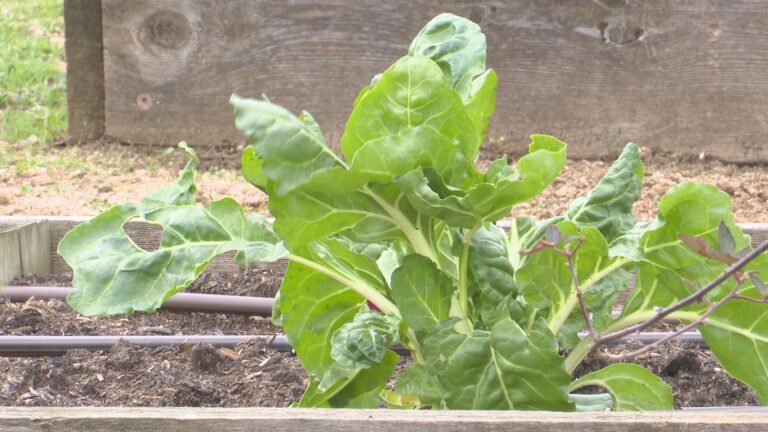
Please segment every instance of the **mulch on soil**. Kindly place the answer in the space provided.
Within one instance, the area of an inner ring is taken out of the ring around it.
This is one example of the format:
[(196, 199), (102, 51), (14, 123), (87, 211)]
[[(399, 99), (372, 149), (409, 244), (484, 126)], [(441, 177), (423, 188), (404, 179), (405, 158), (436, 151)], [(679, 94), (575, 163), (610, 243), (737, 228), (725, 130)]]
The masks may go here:
[[(124, 343), (117, 344), (109, 351), (72, 350), (60, 357), (18, 358), (0, 358), (0, 405), (43, 406), (219, 406), (230, 407), (253, 406), (287, 406), (299, 399), (306, 385), (306, 375), (295, 356), (271, 350), (264, 341), (250, 341), (230, 349), (215, 348), (208, 344), (190, 344), (179, 347), (143, 348)], [(268, 318), (233, 315), (160, 311), (154, 314), (137, 313), (132, 316), (84, 317), (73, 312), (60, 300), (31, 300), (24, 303), (0, 303), (0, 334), (62, 335), (195, 334), (277, 334), (280, 330), (270, 324)], [(673, 342), (640, 358), (637, 362), (663, 378), (673, 389), (676, 407), (760, 405), (751, 390), (725, 373), (708, 350), (696, 345)], [(207, 273), (189, 291), (234, 295), (273, 296), (282, 278), (280, 272), (250, 269), (235, 274)], [(72, 279), (68, 275), (18, 278), (13, 284), (68, 286)], [(602, 360), (589, 357), (577, 371), (578, 375), (606, 366)], [(607, 348), (612, 353), (638, 348), (637, 342)]]

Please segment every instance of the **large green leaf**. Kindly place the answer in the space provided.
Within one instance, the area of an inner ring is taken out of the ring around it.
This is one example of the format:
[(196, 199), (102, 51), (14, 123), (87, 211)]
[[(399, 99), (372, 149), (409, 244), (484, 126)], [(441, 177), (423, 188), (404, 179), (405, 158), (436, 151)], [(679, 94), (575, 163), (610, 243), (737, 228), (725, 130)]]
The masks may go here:
[(509, 298), (517, 294), (516, 284), (514, 280), (514, 271), (510, 261), (507, 240), (507, 236), (504, 231), (491, 224), (477, 231), (471, 240), (469, 252), (469, 272), (472, 282), (476, 285), (477, 293), (477, 303), (476, 307), (484, 324), (490, 328), (495, 322), (497, 315), (497, 311), (500, 306), (504, 307)]
[(447, 407), (453, 409), (530, 409), (567, 411), (575, 408), (568, 398), (568, 386), (570, 378), (564, 367), (563, 359), (558, 353), (558, 345), (543, 320), (538, 321), (528, 334), (509, 318), (496, 323), (491, 331), (476, 330), (467, 335), (455, 332), (451, 320), (425, 338), (423, 349), (429, 370), (435, 374), (446, 392), (445, 402)]
[[(201, 274), (215, 256), (228, 251), (238, 251), (237, 260), (242, 265), (260, 261), (271, 262), (286, 256), (287, 252), (264, 219), (259, 216), (246, 217), (241, 207), (231, 199), (225, 198), (202, 208), (194, 204), (194, 169), (196, 160), (192, 153), (193, 158), (174, 183), (145, 197), (139, 207), (131, 204), (116, 206), (71, 230), (60, 242), (58, 252), (73, 269), (74, 274), (73, 285), (77, 290), (68, 296), (68, 302), (75, 309), (85, 315), (131, 313), (135, 311), (155, 311), (170, 296), (184, 289)], [(163, 233), (160, 245), (156, 250), (145, 250), (136, 245), (123, 230), (123, 225), (137, 216), (162, 227)]]
[(448, 13), (443, 13), (432, 19), (419, 33), (412, 42), (409, 49), (409, 54), (413, 56), (425, 56), (435, 61), (450, 80), (452, 86), (462, 97), (467, 102), (470, 98), (472, 79), (485, 71), (486, 51), (486, 42), (485, 37), (478, 25), (468, 19)]
[(472, 161), (479, 145), (479, 135), (471, 118), (466, 111), (459, 95), (455, 93), (437, 65), (427, 58), (405, 56), (386, 71), (375, 85), (355, 107), (348, 120), (342, 140), (342, 150), (347, 160), (351, 161), (351, 170), (365, 175), (371, 181), (389, 181), (393, 176), (403, 174), (419, 166), (431, 166), (452, 183), (460, 182), (468, 166), (467, 161)]
[(480, 134), (484, 138), (491, 118), (495, 109), (496, 100), (497, 76), (494, 70), (490, 69), (473, 80), (469, 101), (466, 105), (467, 112), (475, 123), (477, 129)]
[(430, 329), (440, 322), (448, 319), (454, 287), (453, 280), (437, 268), (436, 264), (429, 259), (415, 254), (405, 256), (401, 266), (392, 273), (391, 288), (392, 298), (402, 314), (404, 320), (412, 329), (425, 331)]
[(282, 195), (306, 182), (315, 172), (337, 166), (339, 162), (333, 153), (326, 145), (314, 120), (305, 112), (298, 118), (285, 109), (270, 102), (241, 98), (233, 94), (230, 100), (235, 109), (236, 127), (247, 136), (254, 151), (253, 156), (261, 161), (261, 171), (275, 184), (274, 193)]
[[(624, 315), (646, 308), (667, 306), (691, 293), (690, 282), (702, 287), (722, 272), (726, 264), (701, 256), (686, 245), (679, 237), (680, 233), (700, 238), (713, 245), (717, 244), (717, 235), (719, 224), (723, 221), (733, 234), (736, 249), (742, 249), (750, 245), (750, 239), (733, 223), (732, 204), (728, 195), (711, 185), (686, 182), (673, 187), (661, 200), (656, 220), (632, 230), (615, 241), (611, 248), (611, 254), (624, 256), (635, 261), (641, 261), (637, 274), (638, 282), (624, 308)], [(728, 281), (710, 295), (715, 299), (733, 287), (733, 281)]]
[(638, 365), (617, 363), (608, 366), (600, 370), (586, 374), (571, 384), (571, 391), (587, 386), (598, 386), (607, 390), (613, 397), (613, 404), (612, 409), (616, 411), (637, 411), (670, 410), (674, 408), (671, 388), (663, 380), (646, 369)]
[(639, 197), (644, 171), (638, 147), (632, 143), (628, 143), (621, 154), (598, 184), (586, 196), (578, 198), (572, 202), (566, 214), (567, 218), (582, 226), (590, 226), (597, 227), (609, 242), (621, 234), (634, 227), (636, 220), (632, 211), (632, 206)]
[[(287, 338), (307, 372), (321, 381), (325, 374), (339, 366), (331, 355), (331, 341), (334, 333), (345, 324), (351, 321), (365, 303), (364, 297), (336, 280), (320, 272), (295, 262), (290, 262), (280, 289), (281, 299), (282, 325)], [(339, 374), (339, 379), (345, 375), (350, 376), (357, 372), (354, 368), (346, 368), (344, 372)], [(320, 390), (326, 390), (335, 381), (331, 383)]]
[(358, 241), (374, 242), (395, 240), (404, 238), (400, 228), (390, 215), (386, 214), (371, 196), (358, 190), (341, 193), (330, 191), (308, 190), (299, 189), (280, 197), (271, 196), (269, 204), (270, 211), (275, 218), (275, 230), (290, 248), (295, 248), (312, 241), (326, 238), (334, 234), (341, 233)]
[(761, 304), (740, 300), (735, 300), (728, 303), (708, 317), (705, 325), (701, 326), (700, 330), (707, 344), (728, 373), (750, 386), (759, 397), (763, 404), (768, 404), (768, 304)]
[(364, 310), (357, 313), (352, 322), (345, 324), (334, 333), (331, 342), (331, 355), (341, 366), (361, 368), (369, 368), (381, 362), (388, 348), (400, 341), (399, 330), (400, 319), (390, 315), (385, 315), (375, 311)]

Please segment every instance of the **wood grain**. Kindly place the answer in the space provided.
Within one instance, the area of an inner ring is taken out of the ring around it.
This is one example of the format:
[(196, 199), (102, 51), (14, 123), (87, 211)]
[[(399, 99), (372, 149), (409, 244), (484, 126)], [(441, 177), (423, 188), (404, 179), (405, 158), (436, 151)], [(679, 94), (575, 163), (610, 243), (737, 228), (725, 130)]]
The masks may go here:
[(648, 432), (652, 431), (681, 432), (758, 431), (768, 429), (768, 412), (761, 410), (726, 412), (693, 411), (671, 412), (565, 413), (518, 411), (347, 410), (343, 409), (241, 408), (111, 408), (91, 407), (69, 408), (27, 408), (5, 407), (0, 413), (0, 430), (12, 432), (44, 431), (49, 432), (128, 430), (132, 431), (207, 432), (211, 430), (280, 432), (285, 431), (339, 431), (400, 432), (404, 431), (489, 432), (507, 431), (512, 432), (560, 432), (565, 429), (575, 432), (585, 431), (604, 432)]
[(51, 239), (48, 221), (33, 221), (19, 228), (18, 233), (19, 237), (21, 268), (21, 274), (26, 275), (47, 275), (51, 273), (51, 247), (50, 245)]
[(18, 224), (0, 222), (0, 285), (4, 285), (22, 273), (18, 228)]
[(102, 41), (101, 0), (64, 0), (65, 44), (67, 67), (68, 136), (71, 141), (76, 142), (100, 138), (104, 133), (104, 93)]
[(571, 157), (594, 157), (616, 154), (626, 142), (685, 153), (707, 153), (731, 162), (767, 162), (768, 99), (768, 5), (763, 0), (543, 0), (496, 1), (356, 0), (337, 1), (165, 0), (103, 0), (105, 124), (106, 134), (127, 142), (170, 145), (186, 139), (196, 146), (240, 143), (244, 139), (235, 131), (228, 99), (232, 92), (253, 98), (267, 93), (271, 100), (297, 112), (304, 108), (315, 115), (332, 145), (337, 146), (355, 95), (371, 78), (406, 53), (410, 40), (431, 17), (445, 10), (468, 17), (482, 25), (488, 40), (488, 62), (500, 76), (497, 114), (491, 125), (490, 137), (504, 137), (501, 150), (521, 153), (531, 133), (552, 133), (570, 144)]

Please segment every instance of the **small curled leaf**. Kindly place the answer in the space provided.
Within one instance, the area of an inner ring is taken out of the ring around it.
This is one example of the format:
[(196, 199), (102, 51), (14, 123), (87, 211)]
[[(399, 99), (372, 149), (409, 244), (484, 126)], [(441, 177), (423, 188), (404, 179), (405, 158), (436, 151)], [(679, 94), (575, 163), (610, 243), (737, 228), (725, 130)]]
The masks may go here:
[(563, 234), (556, 225), (550, 225), (546, 227), (545, 236), (545, 240), (550, 243), (556, 244), (560, 243), (563, 239)]
[(768, 296), (768, 289), (763, 281), (754, 274), (750, 274), (750, 278), (752, 282), (759, 291), (764, 297)]
[(735, 253), (736, 243), (732, 233), (723, 220), (721, 221), (718, 227), (718, 251), (725, 254), (732, 255)]
[(331, 357), (344, 367), (368, 368), (380, 363), (386, 354), (387, 348), (399, 342), (399, 328), (400, 320), (396, 317), (369, 310), (364, 310), (356, 315), (352, 322), (347, 323), (337, 330), (331, 340)]

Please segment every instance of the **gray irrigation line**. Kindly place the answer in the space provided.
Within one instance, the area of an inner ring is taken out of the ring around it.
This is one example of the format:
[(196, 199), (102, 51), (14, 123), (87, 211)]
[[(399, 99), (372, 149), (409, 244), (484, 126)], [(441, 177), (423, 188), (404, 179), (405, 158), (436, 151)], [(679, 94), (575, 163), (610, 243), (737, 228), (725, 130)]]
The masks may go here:
[[(164, 336), (43, 336), (0, 336), (0, 356), (33, 356), (60, 355), (68, 350), (75, 349), (104, 350), (110, 349), (113, 345), (121, 341), (145, 347), (175, 346), (187, 343), (208, 343), (217, 347), (230, 347), (251, 339), (270, 340), (270, 346), (279, 351), (292, 351), (283, 335), (234, 335), (230, 336), (212, 335), (196, 335), (186, 336), (182, 335)], [(629, 336), (615, 342), (618, 343), (636, 341), (646, 344), (653, 343), (669, 334), (664, 332), (646, 332)], [(690, 343), (703, 344), (703, 340), (699, 332), (688, 332), (680, 335), (676, 340)], [(393, 349), (402, 354), (407, 354), (406, 350), (398, 346)]]
[(248, 340), (258, 339), (270, 341), (270, 347), (278, 351), (292, 351), (283, 335), (233, 335), (229, 336), (215, 335), (197, 335), (185, 336), (181, 335), (165, 336), (141, 336), (125, 335), (123, 336), (0, 336), (0, 355), (7, 356), (43, 356), (60, 355), (71, 349), (106, 350), (121, 341), (144, 347), (153, 347), (176, 346), (188, 343), (209, 343), (216, 347), (230, 347)]
[[(193, 293), (180, 293), (171, 297), (162, 305), (162, 309), (203, 312), (243, 314), (265, 316), (270, 316), (274, 299), (272, 298), (243, 296)], [(33, 297), (41, 300), (56, 299), (65, 299), (67, 294), (75, 290), (69, 287), (19, 286), (8, 286), (0, 289), (0, 297), (4, 296), (12, 301), (25, 301)]]

